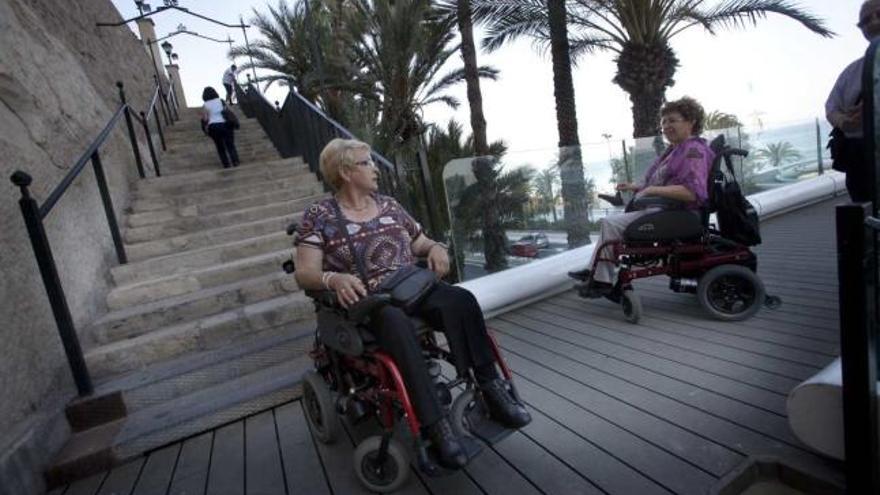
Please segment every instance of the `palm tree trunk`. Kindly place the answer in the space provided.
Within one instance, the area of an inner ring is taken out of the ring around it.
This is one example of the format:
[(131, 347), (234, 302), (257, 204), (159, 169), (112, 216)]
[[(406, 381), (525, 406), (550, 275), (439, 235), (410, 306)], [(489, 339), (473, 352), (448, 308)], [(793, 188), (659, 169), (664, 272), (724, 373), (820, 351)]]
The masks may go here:
[[(486, 131), (486, 123), (483, 112), (476, 53), (474, 39), (470, 0), (457, 0), (457, 22), (461, 37), (461, 52), (464, 64), (465, 79), (470, 110), (470, 118), (474, 143), (474, 153), (476, 158), (473, 163), (476, 179), (481, 182), (479, 186), (482, 191), (482, 227), (484, 242), (485, 267), (490, 273), (507, 267), (505, 251), (506, 241), (495, 199), (497, 186), (494, 182), (497, 174), (492, 174), (493, 160), (483, 159), (488, 153), (488, 145)], [(477, 170), (486, 167), (491, 170)]]
[(585, 195), (585, 186), (581, 152), (578, 135), (578, 130), (566, 20), (565, 0), (547, 0), (554, 81), (554, 90), (560, 151), (559, 162), (565, 220), (569, 248), (590, 243), (587, 221), (587, 205)]
[(630, 99), (633, 104), (632, 108), (634, 137), (637, 138), (655, 136), (659, 134), (659, 129), (658, 127), (660, 110), (665, 99), (665, 88), (654, 86), (647, 88), (643, 88), (630, 94)]

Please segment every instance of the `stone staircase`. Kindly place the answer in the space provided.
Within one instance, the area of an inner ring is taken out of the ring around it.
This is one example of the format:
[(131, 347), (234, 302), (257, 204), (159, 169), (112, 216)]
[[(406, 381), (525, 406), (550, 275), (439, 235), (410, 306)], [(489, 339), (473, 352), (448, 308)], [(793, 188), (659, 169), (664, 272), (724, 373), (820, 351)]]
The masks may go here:
[(113, 287), (107, 297), (107, 313), (81, 332), (87, 365), (97, 386), (94, 395), (73, 402), (66, 411), (74, 434), (46, 474), (50, 485), (80, 478), (166, 444), (298, 397), (299, 379), (311, 363), (306, 354), (314, 328), (313, 307), (290, 275), (281, 272), (281, 263), (291, 255), (291, 240), (284, 230), (312, 201), (324, 195), (323, 187), (299, 158), (281, 159), (257, 122), (242, 118), (236, 141), (242, 165), (233, 169), (222, 169), (213, 144), (199, 129), (197, 111), (189, 109), (181, 113), (181, 120), (166, 132), (167, 151), (161, 159), (163, 177), (140, 180), (134, 187), (123, 233), (129, 263), (111, 268)]

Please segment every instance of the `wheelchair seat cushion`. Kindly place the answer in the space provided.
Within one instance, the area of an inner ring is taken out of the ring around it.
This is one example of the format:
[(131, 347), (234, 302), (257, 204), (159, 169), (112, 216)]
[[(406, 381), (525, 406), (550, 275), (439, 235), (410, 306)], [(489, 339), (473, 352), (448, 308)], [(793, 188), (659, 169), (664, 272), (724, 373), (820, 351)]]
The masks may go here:
[[(352, 356), (360, 356), (367, 350), (372, 350), (376, 348), (376, 340), (372, 332), (363, 325), (354, 322), (347, 318), (344, 312), (330, 308), (320, 308), (317, 315), (318, 333), (320, 339), (323, 344), (339, 352)], [(417, 337), (434, 330), (420, 318), (410, 317), (415, 329)]]
[(669, 211), (659, 211), (642, 216), (634, 221), (625, 229), (623, 237), (626, 242), (650, 242), (680, 240), (692, 240), (701, 237), (704, 231), (702, 217), (699, 211), (689, 210), (673, 210)]

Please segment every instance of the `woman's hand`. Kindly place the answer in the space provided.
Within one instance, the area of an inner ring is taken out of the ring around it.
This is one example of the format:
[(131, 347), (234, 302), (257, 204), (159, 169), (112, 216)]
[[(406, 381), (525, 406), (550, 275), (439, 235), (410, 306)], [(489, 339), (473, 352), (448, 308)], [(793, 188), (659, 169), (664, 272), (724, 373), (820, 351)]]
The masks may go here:
[(447, 251), (441, 244), (435, 243), (429, 250), (427, 254), (427, 260), (428, 268), (435, 273), (441, 278), (447, 274), (449, 270), (449, 259)]
[(358, 301), (361, 297), (365, 297), (368, 293), (362, 281), (354, 275), (342, 273), (336, 273), (328, 280), (328, 286), (335, 291), (340, 304), (346, 309)]
[(621, 184), (617, 184), (616, 189), (619, 191), (636, 191), (640, 188), (635, 184), (631, 183), (619, 183)]

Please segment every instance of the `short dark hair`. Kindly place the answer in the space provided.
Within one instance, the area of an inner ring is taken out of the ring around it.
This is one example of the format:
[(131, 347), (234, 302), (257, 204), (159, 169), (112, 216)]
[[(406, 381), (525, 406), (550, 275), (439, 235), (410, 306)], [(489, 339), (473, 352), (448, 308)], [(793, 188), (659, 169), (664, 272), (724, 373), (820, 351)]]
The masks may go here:
[(219, 95), (216, 90), (212, 87), (209, 86), (204, 88), (202, 95), (202, 101), (208, 101), (214, 99), (218, 99)]
[(697, 136), (702, 133), (705, 119), (705, 112), (701, 104), (694, 99), (686, 96), (679, 99), (665, 103), (661, 108), (660, 115), (663, 116), (673, 113), (678, 113), (687, 121), (693, 123), (693, 135)]
[(237, 69), (237, 66), (234, 64), (232, 64), (231, 67), (233, 70)]

